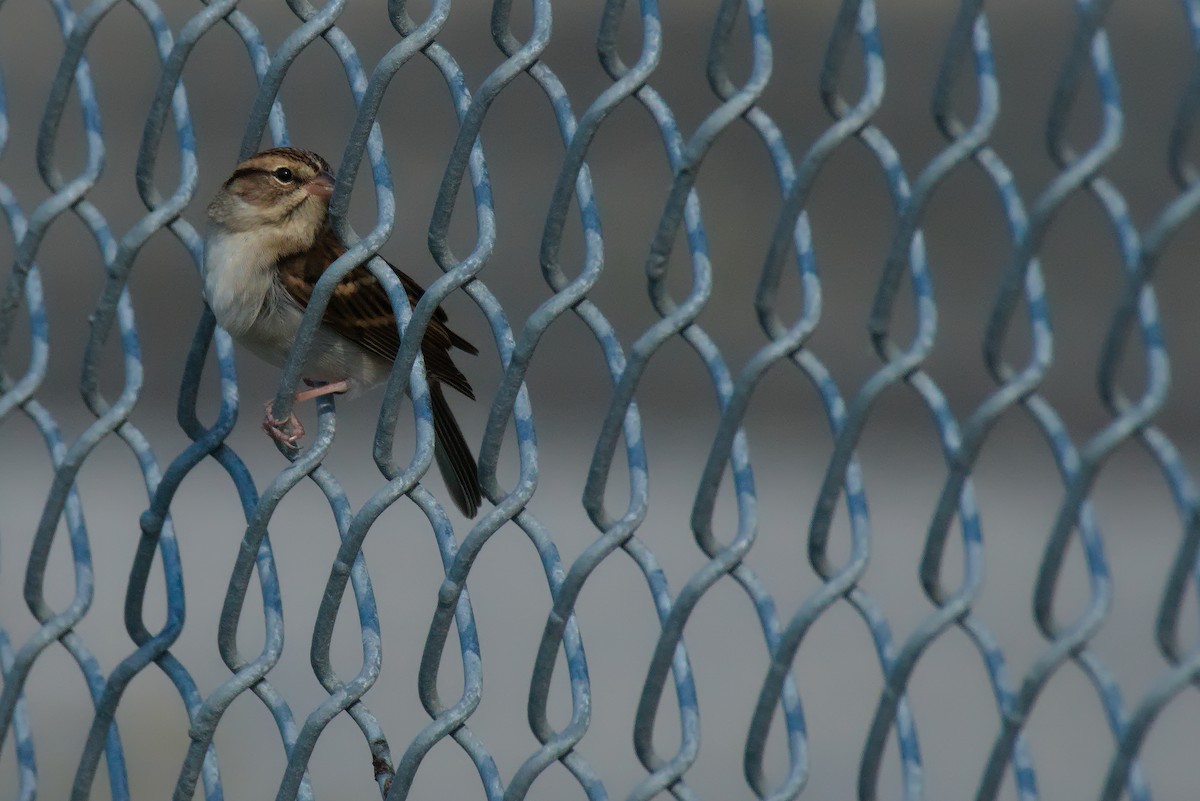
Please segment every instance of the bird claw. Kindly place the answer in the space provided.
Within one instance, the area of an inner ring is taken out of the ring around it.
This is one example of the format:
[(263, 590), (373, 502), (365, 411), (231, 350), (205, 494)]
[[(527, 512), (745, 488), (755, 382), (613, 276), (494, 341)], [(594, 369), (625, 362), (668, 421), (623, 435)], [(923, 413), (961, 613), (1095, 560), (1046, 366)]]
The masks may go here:
[(273, 412), (273, 401), (268, 401), (265, 405), (265, 414), (262, 426), (265, 432), (275, 441), (292, 448), (299, 448), (298, 443), (305, 433), (305, 429), (293, 410), (286, 420), (275, 419)]

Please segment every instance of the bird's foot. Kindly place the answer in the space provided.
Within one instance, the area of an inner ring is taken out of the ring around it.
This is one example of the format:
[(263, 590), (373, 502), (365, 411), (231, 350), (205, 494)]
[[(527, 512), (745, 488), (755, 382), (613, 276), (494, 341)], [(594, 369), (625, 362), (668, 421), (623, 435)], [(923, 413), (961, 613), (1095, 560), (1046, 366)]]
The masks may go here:
[(265, 432), (275, 441), (292, 448), (298, 448), (299, 441), (305, 435), (305, 429), (293, 410), (286, 420), (280, 420), (275, 417), (273, 411), (273, 401), (267, 401), (265, 405), (265, 414), (262, 426)]

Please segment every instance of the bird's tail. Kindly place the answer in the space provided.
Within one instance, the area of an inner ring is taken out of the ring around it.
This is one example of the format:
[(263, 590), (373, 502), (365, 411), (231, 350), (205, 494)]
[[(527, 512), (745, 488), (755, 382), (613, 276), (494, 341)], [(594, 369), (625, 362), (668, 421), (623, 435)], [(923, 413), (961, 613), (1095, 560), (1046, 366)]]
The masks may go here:
[(429, 386), (435, 435), (434, 455), (451, 497), (455, 504), (466, 517), (472, 518), (476, 515), (482, 500), (477, 464), (438, 382), (430, 381)]

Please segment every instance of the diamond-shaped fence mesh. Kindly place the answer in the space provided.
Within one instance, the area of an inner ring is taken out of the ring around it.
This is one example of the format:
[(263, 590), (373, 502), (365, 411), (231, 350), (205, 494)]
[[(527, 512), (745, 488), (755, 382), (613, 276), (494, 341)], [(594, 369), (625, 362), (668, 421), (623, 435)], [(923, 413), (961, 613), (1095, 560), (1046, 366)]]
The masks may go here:
[[(1181, 799), (1195, 797), (1199, 502), (1188, 464), (1196, 455), (1198, 173), (1189, 156), (1200, 95), (1200, 2), (957, 3), (553, 2), (308, 3), (0, 1), (0, 249), (6, 262), (0, 318), (0, 799), (627, 798)], [(330, 219), (352, 248), (325, 273), (281, 375), (236, 348), (200, 298), (205, 205), (236, 162), (273, 143), (318, 149), (338, 167)], [(364, 262), (388, 286), (403, 342), (386, 392), (294, 408), (316, 422), (298, 454), (274, 447), (256, 426), (265, 399), (287, 412), (321, 311), (340, 276)], [(419, 342), (439, 304), (482, 350), (462, 363), (480, 400), (456, 406), (478, 460), (485, 506), (473, 521), (458, 516), (431, 466), (434, 432)], [(377, 252), (428, 286), (412, 308)]]

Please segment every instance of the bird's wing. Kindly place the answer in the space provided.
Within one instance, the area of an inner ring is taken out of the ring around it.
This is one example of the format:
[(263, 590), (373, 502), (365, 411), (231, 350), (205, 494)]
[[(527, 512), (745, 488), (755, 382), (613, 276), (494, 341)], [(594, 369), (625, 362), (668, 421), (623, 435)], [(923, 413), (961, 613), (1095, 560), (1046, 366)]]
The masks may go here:
[[(359, 265), (346, 274), (336, 287), (325, 310), (322, 322), (346, 338), (386, 360), (394, 361), (400, 345), (400, 337), (391, 305), (385, 289), (364, 265)], [(423, 337), (422, 348), (427, 375), (474, 399), (473, 391), (466, 377), (453, 363), (449, 351), (453, 347), (475, 355), (478, 351), (472, 344), (448, 328), (446, 312), (439, 306), (435, 311)], [(281, 259), (275, 264), (280, 284), (302, 307), (306, 307), (315, 285), (327, 267), (346, 250), (332, 231), (326, 231), (310, 251)], [(389, 264), (407, 292), (411, 304), (415, 305), (425, 293), (423, 287), (397, 268)]]

